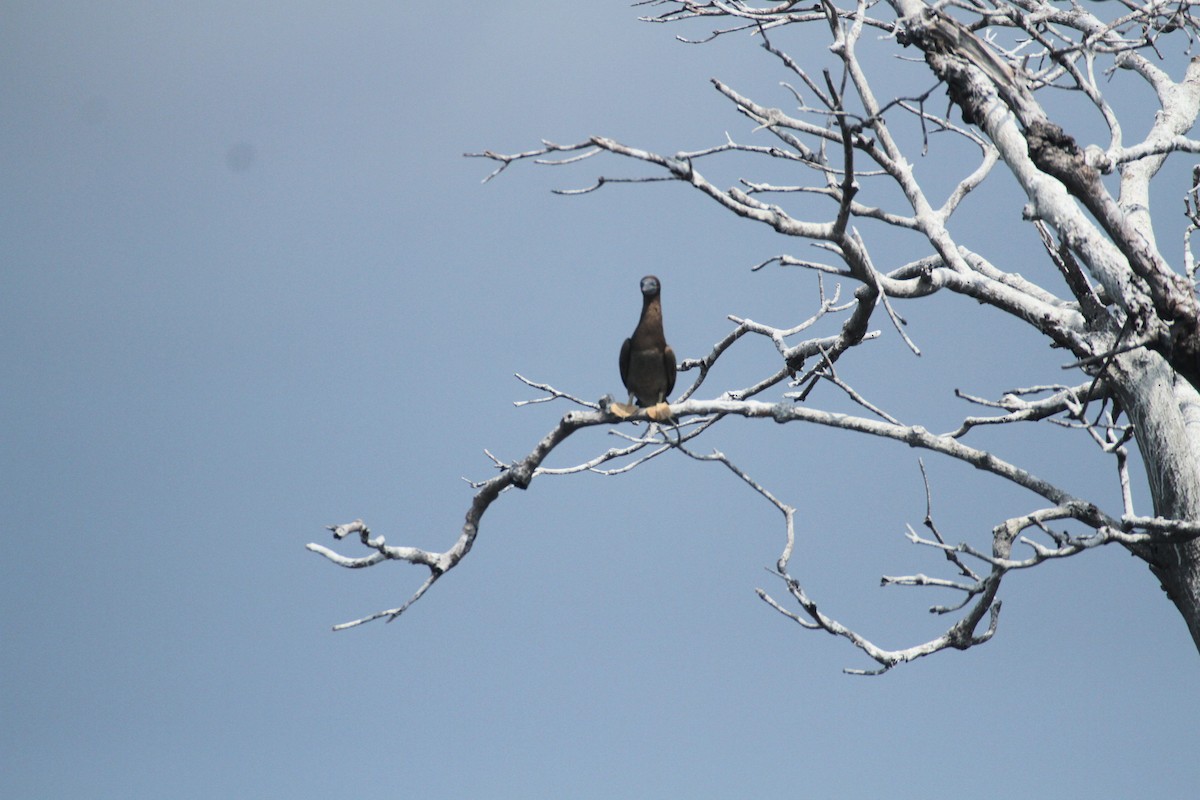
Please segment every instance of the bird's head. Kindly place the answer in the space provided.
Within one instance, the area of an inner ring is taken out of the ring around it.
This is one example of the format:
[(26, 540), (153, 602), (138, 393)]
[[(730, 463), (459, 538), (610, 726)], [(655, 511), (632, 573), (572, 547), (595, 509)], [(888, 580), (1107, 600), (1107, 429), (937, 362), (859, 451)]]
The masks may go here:
[(640, 285), (640, 291), (646, 299), (657, 297), (660, 293), (660, 286), (659, 279), (655, 276), (649, 275), (642, 278)]

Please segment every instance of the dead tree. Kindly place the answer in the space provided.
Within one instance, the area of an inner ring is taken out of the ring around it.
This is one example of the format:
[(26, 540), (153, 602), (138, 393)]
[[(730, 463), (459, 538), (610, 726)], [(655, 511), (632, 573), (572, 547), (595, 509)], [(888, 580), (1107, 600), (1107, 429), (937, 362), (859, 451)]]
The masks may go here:
[[(562, 194), (587, 193), (614, 182), (672, 181), (690, 187), (735, 215), (764, 224), (793, 243), (816, 245), (823, 259), (781, 254), (758, 264), (803, 267), (856, 286), (848, 299), (821, 289), (810, 318), (784, 330), (733, 317), (734, 328), (706, 355), (679, 363), (695, 379), (671, 405), (672, 424), (647, 421), (644, 432), (569, 468), (547, 468), (543, 460), (560, 442), (583, 428), (618, 425), (606, 399), (594, 402), (521, 378), (545, 394), (533, 402), (563, 400), (575, 404), (525, 458), (510, 463), (493, 458), (498, 474), (478, 484), (457, 540), (444, 553), (388, 544), (360, 521), (331, 527), (336, 539), (356, 536), (369, 554), (350, 558), (315, 543), (308, 548), (347, 568), (400, 560), (427, 568), (428, 578), (404, 604), (336, 627), (397, 617), (469, 553), (487, 508), (505, 491), (547, 474), (626, 472), (669, 451), (721, 463), (781, 513), (786, 535), (775, 570), (790, 600), (758, 592), (771, 607), (803, 626), (845, 637), (879, 665), (872, 673), (948, 648), (966, 649), (993, 637), (1000, 610), (999, 590), (1007, 574), (1108, 544), (1123, 547), (1148, 565), (1200, 646), (1200, 317), (1190, 236), (1200, 224), (1200, 165), (1182, 202), (1185, 226), (1175, 265), (1157, 244), (1150, 211), (1150, 186), (1171, 153), (1199, 153), (1200, 141), (1187, 136), (1200, 110), (1200, 61), (1189, 57), (1199, 26), (1190, 0), (1116, 0), (1104, 4), (1069, 0), (887, 0), (780, 2), (660, 0), (638, 4), (657, 12), (643, 21), (705, 27), (693, 44), (739, 33), (757, 41), (786, 76), (788, 110), (760, 103), (717, 79), (712, 84), (755, 127), (753, 144), (727, 138), (707, 149), (664, 155), (601, 136), (566, 145), (547, 142), (523, 153), (471, 153), (499, 164), (488, 180), (518, 161), (567, 167), (599, 156), (647, 164), (652, 174), (614, 175)], [(943, 554), (952, 574), (884, 577), (883, 583), (954, 590), (960, 601), (932, 609), (954, 620), (939, 637), (899, 650), (883, 649), (820, 609), (792, 571), (795, 510), (719, 452), (702, 452), (697, 440), (729, 416), (822, 425), (894, 440), (967, 463), (1030, 492), (1029, 512), (993, 524), (990, 547), (948, 542), (928, 514), (924, 533), (909, 528), (910, 541)], [(962, 296), (1010, 315), (1069, 353), (1074, 380), (1015, 388), (997, 400), (961, 395), (984, 410), (943, 434), (893, 417), (842, 380), (834, 365), (885, 329), (909, 341), (891, 301), (925, 298), (940, 292)], [(1115, 496), (1079, 497), (969, 442), (979, 425), (1065, 425), (1091, 441), (1120, 478)], [(1043, 287), (1018, 274), (1002, 253), (975, 252), (956, 237), (955, 213), (968, 195), (990, 177), (1006, 171), (1026, 195), (1020, 224), (1033, 227), (1061, 281)], [(778, 351), (777, 367), (751, 386), (710, 391), (709, 369), (748, 335), (767, 337)], [(788, 186), (746, 177), (730, 189), (706, 179), (703, 164), (736, 153), (810, 178)], [(906, 96), (880, 97), (871, 80), (890, 58), (919, 62), (926, 84)], [(958, 170), (958, 183), (944, 196), (931, 196), (917, 176), (915, 164), (932, 151)], [(1100, 142), (1077, 142), (1057, 99), (1081, 95), (1089, 103)], [(812, 408), (810, 394), (818, 381), (833, 384), (864, 409), (860, 417)], [(918, 237), (927, 255), (908, 264), (882, 263), (888, 235)], [(1154, 507), (1148, 513), (1135, 509), (1130, 484), (1130, 441), (1137, 445)], [(1124, 119), (1108, 96), (1141, 88), (1157, 101), (1145, 119)], [(828, 49), (796, 57), (787, 43), (816, 26), (828, 36)], [(829, 205), (822, 219), (797, 213), (798, 198), (816, 196)], [(842, 320), (833, 336), (803, 338), (818, 319)], [(1127, 141), (1124, 124), (1149, 130), (1140, 141)], [(915, 129), (920, 152), (903, 149)], [(964, 142), (975, 156), (958, 161)]]

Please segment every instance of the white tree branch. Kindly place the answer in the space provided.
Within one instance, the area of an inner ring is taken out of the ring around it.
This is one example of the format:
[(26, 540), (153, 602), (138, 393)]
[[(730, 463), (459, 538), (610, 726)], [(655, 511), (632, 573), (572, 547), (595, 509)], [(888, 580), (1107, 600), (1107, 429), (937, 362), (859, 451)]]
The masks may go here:
[[(569, 168), (603, 155), (640, 163), (650, 174), (607, 176), (560, 194), (584, 194), (614, 183), (678, 182), (689, 185), (727, 210), (818, 246), (832, 264), (781, 254), (756, 265), (800, 266), (818, 272), (820, 308), (805, 321), (780, 328), (731, 315), (734, 326), (703, 358), (683, 360), (678, 371), (697, 371), (692, 385), (670, 406), (671, 426), (635, 414), (636, 436), (611, 414), (609, 397), (593, 402), (518, 375), (524, 384), (544, 394), (517, 406), (564, 400), (576, 404), (526, 456), (510, 463), (486, 453), (499, 473), (478, 483), (457, 538), (445, 553), (389, 544), (360, 521), (331, 528), (337, 541), (354, 535), (367, 554), (353, 558), (314, 542), (309, 549), (341, 567), (364, 568), (395, 560), (423, 566), (430, 572), (406, 603), (336, 627), (398, 617), (470, 552), (484, 513), (503, 492), (543, 476), (592, 472), (617, 476), (676, 451), (693, 459), (721, 463), (784, 516), (785, 544), (774, 571), (800, 610), (790, 611), (760, 588), (757, 593), (769, 606), (798, 623), (848, 640), (879, 666), (867, 675), (946, 649), (965, 649), (989, 640), (996, 630), (1004, 575), (1114, 543), (1146, 559), (1159, 577), (1168, 573), (1157, 552), (1177, 559), (1200, 535), (1200, 521), (1135, 514), (1126, 447), (1135, 431), (1145, 459), (1189, 434), (1200, 377), (1200, 314), (1190, 236), (1200, 225), (1197, 170), (1185, 203), (1184, 274), (1174, 271), (1155, 243), (1149, 208), (1150, 183), (1171, 153), (1200, 153), (1200, 142), (1188, 135), (1200, 111), (1200, 58), (1175, 82), (1159, 49), (1160, 40), (1179, 31), (1191, 42), (1200, 32), (1195, 0), (1120, 0), (1120, 15), (1082, 3), (1045, 0), (888, 0), (894, 21), (869, 16), (885, 4), (864, 0), (793, 2), (656, 0), (664, 9), (651, 23), (725, 20), (694, 43), (749, 30), (797, 81), (783, 86), (797, 106), (790, 112), (756, 102), (717, 78), (711, 83), (770, 143), (724, 143), (667, 156), (600, 136), (513, 153), (471, 153), (497, 163), (485, 182), (519, 161)], [(819, 425), (890, 439), (972, 465), (1042, 498), (1050, 505), (993, 526), (991, 549), (947, 541), (934, 523), (927, 475), (925, 536), (908, 527), (910, 541), (944, 554), (957, 574), (952, 578), (918, 574), (883, 577), (882, 583), (958, 592), (960, 602), (930, 610), (961, 615), (943, 634), (898, 651), (882, 648), (822, 610), (788, 569), (796, 548), (796, 511), (718, 451), (701, 456), (691, 443), (728, 416)], [(966, 417), (955, 430), (940, 435), (901, 421), (844, 382), (834, 365), (845, 352), (880, 335), (869, 324), (879, 306), (915, 353), (891, 299), (924, 297), (944, 289), (979, 301), (1019, 319), (1074, 355), (1070, 368), (1087, 372), (1085, 383), (1016, 389), (997, 400), (958, 395), (997, 414)], [(962, 439), (976, 427), (1039, 421), (1058, 423), (1089, 437), (1118, 470), (1120, 513), (1111, 512)], [(1025, 213), (1074, 299), (1069, 301), (960, 244), (951, 228), (955, 211), (1000, 165), (1012, 175), (1028, 200)], [(938, 83), (922, 93), (879, 101), (857, 52), (867, 27), (887, 32), (880, 46), (917, 46)], [(769, 339), (780, 359), (777, 369), (749, 386), (697, 400), (714, 364), (748, 334)], [(970, 142), (979, 149), (938, 206), (931, 202), (901, 141), (909, 141), (919, 133), (922, 156), (945, 141)], [(1100, 76), (1124, 75), (1152, 90), (1160, 108), (1142, 142), (1125, 146), (1123, 127)], [(1082, 147), (1051, 118), (1051, 102), (1065, 90), (1085, 97), (1107, 128), (1106, 144)], [(832, 70), (804, 65), (770, 40), (789, 25), (813, 23), (827, 29)], [(784, 183), (742, 176), (737, 187), (720, 189), (696, 167), (703, 160), (731, 157), (789, 169)], [(545, 459), (568, 437), (593, 426), (605, 428), (622, 442), (572, 466), (548, 466)], [(928, 255), (901, 266), (877, 268), (866, 236), (881, 227), (920, 241)], [(1186, 478), (1152, 467), (1149, 475), (1156, 508), (1188, 508)], [(830, 382), (876, 418), (831, 413), (804, 404), (818, 383)], [(1175, 402), (1162, 424), (1125, 403), (1137, 388)], [(806, 219), (767, 198), (788, 204), (813, 195), (830, 201), (826, 219)], [(963, 114), (963, 126), (925, 110), (939, 85)], [(793, 341), (830, 314), (845, 314), (837, 334)], [(858, 284), (845, 302), (838, 287), (827, 297), (820, 275), (834, 274)], [(798, 389), (773, 402), (754, 398), (785, 381)], [(1119, 201), (1099, 176), (1120, 171)], [(1163, 375), (1181, 375), (1191, 382), (1168, 383)], [(1119, 422), (1118, 399), (1132, 420)], [(1085, 533), (1052, 530), (1060, 522)]]

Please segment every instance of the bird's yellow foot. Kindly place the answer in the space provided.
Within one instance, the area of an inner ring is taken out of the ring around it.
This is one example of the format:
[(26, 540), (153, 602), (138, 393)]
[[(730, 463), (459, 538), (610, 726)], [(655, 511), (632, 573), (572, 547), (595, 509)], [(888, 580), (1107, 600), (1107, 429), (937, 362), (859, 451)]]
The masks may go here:
[(636, 406), (629, 404), (613, 402), (609, 406), (609, 411), (615, 416), (621, 419), (626, 419), (636, 414), (638, 410)]
[(655, 421), (664, 421), (671, 418), (671, 414), (669, 404), (665, 402), (661, 402), (647, 409), (646, 413), (648, 418)]

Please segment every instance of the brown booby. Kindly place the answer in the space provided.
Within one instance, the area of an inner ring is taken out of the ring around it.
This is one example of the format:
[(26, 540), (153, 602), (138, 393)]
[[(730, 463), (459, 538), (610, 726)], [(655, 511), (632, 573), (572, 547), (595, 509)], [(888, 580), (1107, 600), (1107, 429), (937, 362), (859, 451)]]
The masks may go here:
[(674, 353), (664, 337), (660, 294), (661, 288), (658, 277), (650, 275), (642, 278), (640, 286), (643, 299), (641, 315), (634, 332), (622, 345), (619, 362), (621, 378), (630, 396), (629, 405), (613, 404), (613, 412), (620, 417), (627, 417), (637, 412), (634, 404), (647, 410), (647, 416), (653, 420), (669, 419), (670, 413), (666, 402), (675, 385), (677, 367)]

